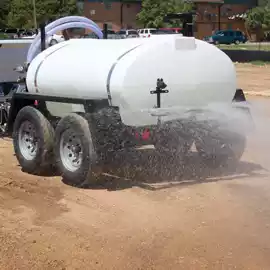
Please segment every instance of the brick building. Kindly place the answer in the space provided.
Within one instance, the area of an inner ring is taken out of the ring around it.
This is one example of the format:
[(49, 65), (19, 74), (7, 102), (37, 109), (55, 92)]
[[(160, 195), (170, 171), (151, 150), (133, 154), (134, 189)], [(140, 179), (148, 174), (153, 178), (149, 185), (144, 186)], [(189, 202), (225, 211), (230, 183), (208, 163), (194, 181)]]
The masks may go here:
[(141, 0), (113, 0), (109, 1), (95, 0), (84, 0), (82, 8), (84, 15), (92, 20), (96, 23), (101, 27), (103, 27), (103, 24), (106, 23), (108, 24), (108, 28), (117, 31), (123, 28), (137, 28), (136, 15), (141, 11)]
[[(211, 35), (215, 30), (230, 29), (237, 29), (246, 32), (244, 20), (242, 18), (243, 14), (249, 9), (257, 5), (257, 0), (190, 0), (195, 3), (197, 14), (194, 27), (195, 36), (198, 38), (203, 38), (204, 36)], [(141, 8), (141, 4), (142, 0), (96, 0), (78, 0), (85, 16), (91, 19), (102, 28), (104, 23), (108, 23), (109, 29), (117, 31), (122, 28), (136, 28), (140, 27), (136, 20), (136, 16), (139, 12)]]
[(205, 36), (210, 35), (217, 30), (234, 29), (238, 29), (244, 32), (246, 32), (245, 24), (244, 19), (246, 12), (257, 4), (257, 0), (198, 0), (194, 0), (196, 7), (197, 13), (196, 20), (195, 33), (196, 37), (201, 38)]

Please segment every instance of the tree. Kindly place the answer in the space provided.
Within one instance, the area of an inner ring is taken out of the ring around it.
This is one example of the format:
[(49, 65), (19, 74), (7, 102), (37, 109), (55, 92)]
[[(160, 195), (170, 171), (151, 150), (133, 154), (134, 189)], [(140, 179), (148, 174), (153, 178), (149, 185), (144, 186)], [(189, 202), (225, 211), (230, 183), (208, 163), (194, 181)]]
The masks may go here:
[(7, 16), (9, 12), (10, 8), (10, 0), (1, 0), (0, 3), (0, 28), (3, 28), (7, 26)]
[(263, 7), (259, 6), (252, 9), (247, 13), (247, 17), (245, 21), (246, 27), (251, 30), (258, 30), (262, 29), (265, 30), (269, 30), (270, 28), (270, 7), (267, 6)]
[(13, 27), (19, 28), (32, 26), (33, 14), (32, 10), (31, 1), (23, 0), (13, 0), (11, 1), (10, 2), (10, 10), (8, 14), (7, 22), (8, 26)]
[(270, 6), (270, 0), (258, 0), (258, 5), (259, 7), (263, 7)]
[(170, 0), (166, 1), (162, 0), (143, 0), (142, 3), (142, 7), (141, 11), (137, 16), (138, 21), (146, 27), (153, 27), (157, 28), (163, 26), (164, 24), (164, 18), (167, 14), (172, 13), (184, 12), (189, 11), (192, 9), (193, 5), (183, 0)]
[[(36, 15), (38, 24), (44, 21), (48, 21), (56, 19), (65, 16), (70, 15), (74, 15), (78, 14), (77, 1), (75, 0), (35, 0), (36, 4)], [(33, 6), (32, 1), (28, 0), (9, 0), (10, 4), (10, 10), (8, 14), (8, 24), (10, 27), (25, 28), (32, 28), (34, 25), (34, 21)]]

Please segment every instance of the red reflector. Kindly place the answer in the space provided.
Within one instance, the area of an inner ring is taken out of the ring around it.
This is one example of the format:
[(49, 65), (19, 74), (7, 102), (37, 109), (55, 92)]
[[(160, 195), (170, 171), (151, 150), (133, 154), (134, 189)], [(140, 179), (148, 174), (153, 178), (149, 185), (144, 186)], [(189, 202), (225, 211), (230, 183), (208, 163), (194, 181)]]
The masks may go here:
[(139, 133), (137, 132), (135, 132), (135, 136), (138, 140), (139, 138)]
[(149, 130), (145, 130), (142, 135), (142, 139), (144, 140), (148, 140), (150, 138), (150, 134)]
[(35, 107), (36, 106), (38, 105), (38, 101), (36, 99), (34, 102)]

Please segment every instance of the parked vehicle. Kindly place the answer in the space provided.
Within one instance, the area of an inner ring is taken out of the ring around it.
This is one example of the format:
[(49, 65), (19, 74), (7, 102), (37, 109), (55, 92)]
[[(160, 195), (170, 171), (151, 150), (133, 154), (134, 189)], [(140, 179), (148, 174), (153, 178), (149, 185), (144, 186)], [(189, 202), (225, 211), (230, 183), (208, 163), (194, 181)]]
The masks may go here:
[(122, 36), (120, 37), (122, 38), (138, 38), (139, 36), (136, 30), (132, 29), (123, 30), (125, 29), (121, 30), (115, 34)]
[(19, 29), (13, 28), (7, 28), (9, 29), (5, 29), (4, 33), (9, 37), (7, 38), (18, 38)]
[(65, 40), (63, 36), (64, 35), (59, 35), (55, 34), (46, 38), (46, 43), (50, 46), (52, 46)]
[(139, 29), (138, 32), (139, 36), (144, 38), (148, 37), (152, 37), (150, 36), (158, 30), (154, 28), (147, 28), (145, 29)]
[(204, 37), (203, 40), (213, 44), (236, 44), (245, 43), (247, 42), (247, 38), (241, 31), (235, 30), (222, 30), (214, 33), (213, 35)]
[(26, 29), (18, 29), (17, 36), (18, 34), (18, 38), (20, 38), (25, 31), (26, 33)]
[(163, 30), (159, 29), (154, 31), (153, 30), (152, 35), (165, 35), (172, 34), (176, 34), (174, 31), (170, 30)]
[(21, 31), (20, 38), (25, 38), (23, 39), (27, 38), (31, 39), (35, 38), (36, 34), (34, 31), (30, 30), (24, 30), (26, 31), (22, 32)]
[[(111, 30), (107, 30), (107, 35), (114, 35), (117, 33), (115, 31)], [(102, 31), (103, 35), (105, 31), (103, 29)]]
[(90, 33), (86, 34), (80, 37), (86, 39), (88, 38), (93, 39), (99, 39), (97, 35), (94, 33)]
[(161, 28), (158, 30), (165, 31), (174, 32), (176, 34), (182, 33), (183, 29), (181, 28)]
[[(109, 30), (107, 34), (107, 39), (119, 39), (124, 38), (122, 37), (114, 32), (115, 31)], [(85, 38), (88, 39), (86, 38), (93, 39), (99, 39), (99, 38), (95, 33), (91, 32), (91, 33), (86, 34), (82, 36), (81, 37), (81, 38)]]
[[(47, 36), (46, 39), (46, 46), (49, 47), (64, 41), (66, 40), (64, 39), (63, 35), (53, 34), (55, 35)], [(23, 33), (22, 39), (33, 39), (37, 36), (36, 35), (35, 33), (31, 31), (26, 31), (28, 32)]]

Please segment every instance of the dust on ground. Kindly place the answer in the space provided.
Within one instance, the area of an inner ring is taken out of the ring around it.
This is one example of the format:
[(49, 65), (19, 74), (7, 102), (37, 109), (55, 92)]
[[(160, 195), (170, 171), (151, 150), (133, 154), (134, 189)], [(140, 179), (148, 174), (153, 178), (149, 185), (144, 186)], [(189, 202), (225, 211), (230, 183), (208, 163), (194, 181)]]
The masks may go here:
[(270, 165), (266, 149), (262, 156), (255, 140), (251, 140), (244, 157), (237, 170), (219, 170), (210, 172), (199, 164), (196, 153), (191, 154), (187, 163), (180, 169), (176, 170), (174, 180), (169, 183), (167, 178), (155, 170), (146, 153), (137, 154), (132, 152), (122, 167), (114, 170), (119, 178), (99, 177), (102, 185), (86, 189), (71, 187), (62, 182), (60, 177), (38, 177), (21, 172), (13, 153), (12, 142), (8, 139), (0, 139), (0, 219), (0, 269), (128, 269), (252, 269), (270, 269), (270, 243), (269, 239), (270, 219), (270, 190), (268, 166)]
[(243, 89), (245, 93), (249, 95), (260, 96), (270, 97), (270, 78), (269, 74), (270, 70), (270, 65), (267, 64), (263, 65), (256, 65), (248, 63), (235, 63), (237, 74), (238, 87)]
[[(210, 171), (201, 165), (196, 154), (192, 152), (183, 166), (168, 167), (171, 174), (156, 166), (154, 161), (149, 159), (148, 152), (130, 153), (121, 166), (104, 169), (105, 174), (99, 176), (100, 184), (88, 189), (80, 189), (69, 186), (62, 182), (61, 177), (35, 176), (21, 172), (14, 154), (11, 140), (7, 138), (0, 139), (0, 264), (0, 270), (23, 269), (121, 269), (130, 270), (137, 269), (178, 270), (219, 269), (268, 270), (270, 266), (270, 181), (269, 172), (270, 158), (269, 153), (270, 142), (266, 144), (254, 135), (249, 138), (246, 151), (237, 170), (222, 170)], [(241, 65), (237, 67), (239, 77), (239, 86), (249, 91), (249, 89), (260, 91), (261, 87), (269, 88), (267, 68)], [(263, 108), (259, 99), (257, 107), (264, 109), (264, 115), (270, 115), (270, 104), (265, 98)], [(253, 68), (252, 75), (247, 74), (249, 68)], [(260, 69), (265, 74), (260, 75)], [(256, 81), (261, 75), (261, 80)]]

